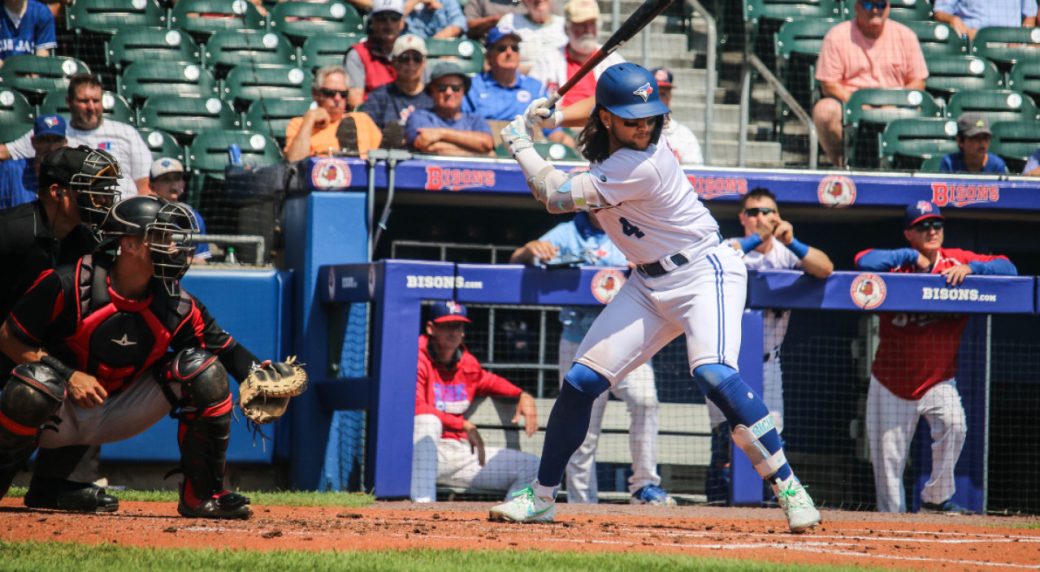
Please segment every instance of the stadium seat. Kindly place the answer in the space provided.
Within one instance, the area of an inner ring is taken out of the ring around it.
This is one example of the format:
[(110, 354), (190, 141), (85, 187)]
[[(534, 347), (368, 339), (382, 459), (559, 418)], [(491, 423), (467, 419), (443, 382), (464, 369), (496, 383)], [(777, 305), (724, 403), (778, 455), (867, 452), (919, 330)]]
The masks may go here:
[(206, 67), (215, 71), (216, 77), (223, 78), (232, 67), (246, 65), (294, 65), (296, 60), (295, 50), (286, 38), (280, 34), (259, 30), (243, 30), (241, 31), (228, 31), (215, 33), (204, 46), (203, 61)]
[(309, 97), (312, 80), (311, 73), (294, 66), (262, 66), (244, 65), (232, 68), (223, 84), (222, 99), (244, 110), (253, 102), (259, 100), (275, 100), (283, 98), (292, 98)]
[(818, 19), (838, 19), (842, 18), (840, 2), (836, 0), (743, 0), (743, 15), (746, 39), (769, 66), (773, 63), (768, 60), (773, 59), (774, 50), (771, 45), (775, 33), (784, 22)]
[(910, 118), (891, 121), (880, 136), (880, 151), (882, 167), (913, 170), (919, 168), (922, 161), (935, 156), (942, 156), (959, 150), (956, 142), (957, 126), (955, 120), (940, 118)]
[[(932, 18), (932, 7), (929, 0), (891, 0), (889, 3), (890, 7), (889, 18), (904, 23), (915, 21), (930, 21)], [(844, 1), (844, 12), (846, 20), (854, 18), (855, 14), (854, 8), (855, 0)]]
[[(818, 57), (823, 39), (827, 32), (839, 21), (832, 19), (807, 19), (783, 23), (776, 35), (776, 56), (778, 76), (797, 101), (807, 110), (811, 109), (815, 82), (810, 72)], [(781, 98), (777, 97), (774, 121), (777, 133), (781, 132), (783, 118), (787, 113), (787, 107)]]
[(1040, 104), (1040, 52), (1036, 56), (1023, 59), (1015, 63), (1008, 77), (1008, 88), (1027, 94), (1033, 99), (1034, 103)]
[(17, 139), (33, 129), (33, 107), (21, 93), (10, 89), (0, 89), (0, 143), (7, 143)]
[(170, 157), (175, 158), (184, 163), (186, 169), (191, 169), (187, 162), (187, 154), (184, 147), (180, 145), (174, 137), (168, 133), (160, 130), (144, 129), (139, 129), (139, 133), (149, 148), (152, 154), (153, 160), (162, 157)]
[(223, 179), (225, 169), (228, 164), (228, 147), (233, 144), (238, 145), (241, 151), (242, 163), (246, 166), (256, 166), (273, 164), (282, 160), (282, 153), (277, 143), (272, 139), (260, 133), (244, 130), (208, 130), (197, 136), (188, 149), (192, 172), (216, 179)]
[(1010, 173), (1020, 173), (1029, 157), (1040, 147), (1040, 121), (1011, 121), (1009, 122), (996, 122), (992, 124), (993, 137), (990, 152), (1005, 158)]
[(341, 33), (349, 33), (360, 34), (364, 32), (363, 19), (352, 5), (334, 0), (326, 3), (293, 2), (279, 3), (271, 11), (269, 21), (269, 30), (286, 35), (297, 46), (302, 46), (307, 39), (320, 34)]
[(208, 96), (217, 96), (217, 81), (211, 72), (197, 64), (185, 62), (172, 62), (156, 61), (131, 64), (118, 79), (118, 92), (129, 101), (138, 105), (152, 96), (176, 94)]
[(480, 44), (468, 39), (431, 39), (426, 39), (427, 57), (431, 60), (453, 60), (461, 67), (464, 72), (471, 75), (483, 71), (484, 53)]
[[(124, 98), (114, 93), (106, 91), (102, 93), (102, 104), (104, 117), (130, 124), (136, 124), (136, 114)], [(52, 92), (45, 97), (39, 107), (39, 114), (56, 114), (61, 115), (68, 119), (70, 115), (66, 92)]]
[(259, 30), (264, 28), (263, 17), (252, 3), (246, 0), (178, 0), (171, 11), (170, 20), (171, 28), (183, 30), (191, 34), (204, 44), (212, 34), (222, 31), (249, 30)]
[(845, 154), (850, 165), (859, 166), (874, 167), (879, 155), (877, 147), (877, 133), (881, 132), (888, 123), (897, 119), (919, 117), (941, 117), (941, 109), (931, 95), (924, 91), (915, 90), (861, 89), (854, 92), (844, 107), (845, 115), (844, 128)]
[(929, 76), (926, 81), (926, 90), (938, 97), (947, 98), (954, 93), (964, 91), (999, 89), (1002, 76), (993, 63), (978, 57), (966, 56), (935, 56), (927, 60)]
[[(535, 150), (544, 158), (549, 160), (564, 161), (582, 161), (584, 160), (575, 149), (559, 143), (543, 141), (534, 143)], [(495, 147), (495, 153), (497, 157), (504, 158), (508, 158), (512, 156), (508, 148), (503, 143)]]
[(300, 65), (312, 71), (320, 67), (331, 65), (343, 65), (344, 55), (350, 46), (361, 41), (366, 37), (362, 34), (323, 34), (310, 37), (303, 44), (300, 57)]
[(278, 141), (283, 147), (285, 142), (286, 127), (291, 119), (301, 116), (309, 110), (313, 102), (312, 98), (282, 98), (278, 99), (265, 99), (254, 101), (250, 106), (245, 116), (245, 129), (264, 134)]
[(0, 71), (0, 87), (12, 88), (22, 93), (32, 104), (38, 104), (46, 94), (53, 92), (66, 93), (70, 76), (82, 72), (90, 72), (89, 68), (81, 61), (72, 57), (60, 56), (43, 57), (34, 55), (19, 55), (6, 58)]
[(139, 126), (143, 128), (163, 130), (177, 137), (179, 142), (187, 142), (200, 132), (213, 130), (240, 129), (242, 120), (229, 106), (215, 97), (202, 97), (198, 95), (168, 94), (152, 96), (146, 101), (139, 114)]
[(940, 168), (944, 155), (936, 155), (925, 160), (921, 165), (918, 171), (925, 173), (937, 173), (941, 172)]
[(166, 12), (156, 0), (78, 0), (65, 6), (66, 28), (78, 34), (86, 32), (110, 36), (119, 30), (152, 27), (165, 27), (167, 22)]
[(948, 103), (946, 112), (948, 117), (955, 119), (965, 112), (977, 112), (982, 114), (993, 124), (1003, 121), (1026, 121), (1031, 122), (1038, 119), (1038, 111), (1036, 106), (1030, 98), (1019, 92), (1010, 90), (982, 90), (955, 93)]
[(195, 63), (201, 63), (201, 51), (191, 36), (180, 31), (154, 27), (118, 30), (105, 46), (106, 64), (119, 71), (136, 62), (175, 61)]
[(1013, 64), (1022, 59), (1030, 58), (1035, 59), (1035, 54), (1040, 53), (1040, 28), (1002, 27), (981, 28), (972, 42), (972, 54), (993, 61), (1004, 71), (1008, 71)]
[(903, 23), (913, 31), (917, 37), (923, 54), (927, 63), (933, 57), (937, 56), (960, 55), (967, 55), (967, 44), (965, 40), (946, 24), (932, 21), (908, 21)]

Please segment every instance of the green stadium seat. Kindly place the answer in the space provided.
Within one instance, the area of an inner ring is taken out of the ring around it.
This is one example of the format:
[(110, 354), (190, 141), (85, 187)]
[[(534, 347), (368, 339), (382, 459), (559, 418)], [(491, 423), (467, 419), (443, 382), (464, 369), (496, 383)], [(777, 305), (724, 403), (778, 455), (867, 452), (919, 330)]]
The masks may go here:
[(746, 39), (767, 65), (771, 65), (775, 50), (772, 45), (774, 35), (784, 22), (798, 21), (814, 19), (838, 19), (842, 18), (840, 1), (835, 0), (743, 0), (743, 16)]
[(300, 65), (313, 71), (320, 67), (331, 65), (343, 65), (345, 54), (349, 47), (361, 41), (366, 37), (362, 34), (323, 34), (310, 37), (303, 44), (300, 57)]
[[(103, 114), (105, 118), (131, 124), (137, 124), (136, 114), (126, 100), (117, 94), (106, 91), (102, 94)], [(70, 115), (66, 92), (52, 92), (45, 97), (39, 108), (39, 115), (52, 114), (58, 114), (68, 119)]]
[(1004, 71), (1009, 70), (1012, 65), (1021, 59), (1036, 59), (1036, 54), (1040, 54), (1040, 28), (1002, 27), (981, 28), (972, 42), (972, 54), (993, 61)]
[(170, 157), (175, 158), (184, 163), (186, 170), (190, 168), (187, 164), (187, 154), (185, 148), (179, 144), (175, 138), (170, 134), (160, 130), (144, 129), (139, 129), (139, 133), (149, 148), (151, 152), (153, 160), (163, 157)]
[(941, 171), (940, 167), (944, 156), (942, 155), (938, 155), (926, 159), (921, 165), (919, 171), (925, 173), (940, 173)]
[[(833, 19), (807, 19), (783, 23), (776, 35), (776, 57), (778, 77), (804, 109), (811, 110), (815, 80), (809, 72), (817, 59), (826, 33), (840, 21)], [(781, 98), (777, 97), (774, 121), (777, 132), (781, 131), (784, 117), (788, 111)]]
[(993, 63), (978, 57), (966, 56), (935, 56), (927, 60), (929, 75), (926, 81), (926, 88), (929, 92), (938, 97), (947, 97), (957, 92), (965, 91), (999, 89), (1002, 76)]
[(955, 120), (964, 112), (977, 112), (983, 114), (993, 124), (1005, 121), (1024, 121), (1031, 122), (1038, 119), (1038, 112), (1036, 104), (1027, 96), (1019, 92), (1010, 90), (982, 90), (955, 93), (951, 98), (946, 109), (947, 116)]
[(241, 118), (231, 107), (215, 97), (202, 97), (198, 95), (166, 94), (152, 96), (146, 101), (139, 114), (139, 126), (143, 128), (163, 130), (175, 136), (181, 142), (187, 142), (200, 133), (212, 130), (241, 129)]
[(264, 134), (276, 140), (284, 147), (286, 131), (286, 127), (291, 119), (302, 116), (309, 110), (313, 102), (312, 98), (283, 98), (279, 99), (266, 99), (255, 101), (251, 104), (245, 116), (245, 129)]
[(156, 0), (77, 0), (65, 7), (66, 28), (78, 34), (86, 32), (110, 36), (119, 30), (149, 27), (165, 27), (167, 23), (166, 12)]
[(250, 30), (259, 30), (264, 28), (263, 17), (252, 3), (246, 0), (178, 0), (171, 11), (170, 27), (188, 32), (203, 44), (212, 34), (223, 31)]
[(468, 39), (432, 39), (425, 39), (427, 50), (427, 57), (431, 60), (453, 60), (461, 67), (464, 72), (471, 75), (483, 71), (484, 53), (479, 43)]
[(882, 132), (887, 124), (897, 119), (920, 117), (941, 117), (941, 109), (931, 95), (924, 91), (916, 90), (886, 89), (861, 89), (854, 92), (844, 107), (845, 115), (844, 128), (845, 154), (850, 165), (870, 167), (875, 167), (879, 152), (876, 134)]
[(137, 105), (153, 96), (175, 94), (209, 96), (218, 95), (217, 83), (212, 73), (198, 64), (183, 62), (171, 62), (157, 61), (132, 63), (117, 79), (119, 94)]
[[(932, 19), (932, 8), (930, 0), (889, 0), (890, 7), (889, 18), (903, 23), (915, 21), (928, 21)], [(844, 14), (846, 19), (852, 19), (855, 15), (854, 5), (856, 0), (849, 0), (844, 3)]]
[[(535, 150), (545, 159), (558, 161), (582, 161), (584, 160), (575, 149), (559, 143), (543, 141), (534, 143)], [(502, 144), (495, 147), (495, 151), (496, 157), (503, 158), (507, 158), (511, 157), (511, 153), (506, 145)]]
[(1020, 60), (1014, 64), (1008, 77), (1008, 81), (1007, 88), (1022, 92), (1030, 96), (1034, 102), (1040, 104), (1040, 53), (1035, 56)]
[(85, 72), (89, 73), (90, 69), (81, 61), (72, 57), (60, 56), (43, 57), (34, 55), (19, 55), (6, 58), (0, 71), (0, 88), (10, 88), (19, 91), (29, 99), (30, 103), (37, 104), (49, 93), (56, 92), (66, 93), (70, 77), (78, 73)]
[(967, 55), (967, 44), (965, 40), (946, 24), (932, 21), (908, 21), (903, 23), (913, 31), (917, 37), (927, 63), (933, 57), (938, 56), (961, 55)]
[(106, 64), (117, 70), (123, 70), (131, 64), (138, 62), (175, 61), (197, 63), (201, 63), (201, 51), (191, 36), (180, 31), (156, 27), (119, 30), (105, 45)]
[(225, 167), (228, 163), (228, 147), (233, 144), (239, 145), (241, 152), (243, 166), (257, 166), (274, 164), (282, 160), (282, 154), (278, 145), (272, 138), (257, 132), (245, 130), (212, 130), (198, 135), (188, 149), (193, 172), (200, 173), (214, 178), (223, 179)]
[(10, 89), (0, 89), (0, 143), (8, 143), (21, 137), (33, 129), (33, 122), (34, 118), (33, 107), (21, 93)]
[(244, 30), (240, 31), (228, 31), (215, 33), (205, 45), (203, 52), (203, 60), (206, 67), (214, 70), (218, 78), (225, 77), (231, 67), (246, 65), (294, 65), (296, 60), (295, 50), (286, 38), (280, 34), (259, 30)]
[(308, 38), (321, 34), (349, 33), (356, 34), (364, 34), (363, 19), (354, 7), (349, 4), (334, 0), (326, 3), (294, 2), (279, 3), (272, 9), (269, 19), (269, 30), (286, 35), (297, 46), (302, 46)]
[(244, 109), (256, 100), (274, 100), (284, 98), (309, 97), (312, 81), (311, 74), (303, 69), (293, 66), (260, 66), (244, 65), (232, 68), (223, 84), (222, 99)]
[(940, 118), (910, 118), (891, 121), (880, 136), (880, 145), (881, 163), (883, 167), (916, 170), (924, 160), (936, 156), (941, 157), (958, 150), (956, 139), (957, 127), (955, 120)]
[(1040, 147), (1040, 121), (1012, 121), (1010, 122), (997, 122), (992, 124), (993, 137), (990, 151), (1004, 158), (1008, 164), (1009, 172), (1014, 173), (1020, 173), (1029, 157)]

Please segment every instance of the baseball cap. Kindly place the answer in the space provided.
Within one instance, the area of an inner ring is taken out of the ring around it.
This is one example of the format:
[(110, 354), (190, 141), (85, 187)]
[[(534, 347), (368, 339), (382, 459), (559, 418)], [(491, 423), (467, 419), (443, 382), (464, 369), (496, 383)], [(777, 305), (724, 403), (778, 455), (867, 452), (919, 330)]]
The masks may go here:
[(34, 136), (53, 136), (66, 137), (66, 121), (59, 115), (52, 114), (50, 115), (42, 115), (37, 118), (34, 123)]
[(673, 85), (674, 77), (672, 72), (666, 68), (662, 67), (657, 67), (650, 70), (652, 74), (657, 82), (659, 87), (670, 87)]
[(517, 33), (515, 29), (508, 25), (500, 25), (491, 29), (488, 33), (485, 43), (485, 47), (491, 47), (504, 38), (509, 37), (513, 37), (522, 42), (521, 36)]
[(391, 53), (391, 58), (395, 58), (400, 55), (408, 51), (416, 51), (425, 57), (427, 53), (426, 43), (422, 38), (413, 34), (405, 34), (400, 36), (395, 41)]
[(989, 121), (981, 114), (972, 112), (964, 113), (957, 120), (958, 131), (958, 135), (965, 137), (972, 137), (982, 134), (992, 134)]
[(466, 307), (453, 301), (436, 302), (430, 306), (429, 313), (429, 320), (435, 323), (443, 323), (458, 322), (471, 323), (471, 321), (467, 316), (467, 312)]
[(151, 165), (149, 174), (150, 180), (154, 180), (161, 176), (171, 173), (178, 173), (183, 175), (185, 171), (183, 164), (178, 160), (173, 158), (163, 157), (154, 161)]
[(370, 14), (375, 14), (380, 12), (391, 11), (403, 15), (404, 4), (403, 0), (374, 0)]
[(430, 83), (442, 77), (454, 75), (460, 76), (464, 80), (465, 90), (469, 90), (471, 80), (468, 75), (464, 72), (460, 66), (452, 61), (438, 61), (433, 67), (430, 74)]
[(567, 21), (577, 23), (600, 18), (600, 12), (598, 4), (595, 0), (571, 0), (565, 5), (564, 12)]
[(904, 228), (907, 229), (924, 220), (931, 219), (935, 219), (944, 220), (939, 208), (933, 202), (922, 200), (911, 204), (907, 207), (904, 219)]

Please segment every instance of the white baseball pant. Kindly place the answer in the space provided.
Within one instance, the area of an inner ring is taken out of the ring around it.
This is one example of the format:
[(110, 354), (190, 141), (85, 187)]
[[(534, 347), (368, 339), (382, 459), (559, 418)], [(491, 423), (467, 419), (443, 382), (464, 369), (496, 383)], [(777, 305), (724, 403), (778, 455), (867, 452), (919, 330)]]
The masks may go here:
[[(653, 370), (648, 362), (640, 366), (611, 388), (611, 393), (626, 403), (631, 419), (629, 433), (629, 442), (633, 474), (629, 479), (629, 491), (634, 492), (647, 485), (660, 485), (661, 479), (657, 472), (656, 458), (659, 407)], [(584, 442), (572, 456), (566, 468), (566, 482), (568, 503), (598, 503), (598, 483), (595, 471), (595, 453), (601, 432), (603, 417), (609, 397), (609, 393), (605, 392), (594, 401), (588, 434)], [(560, 384), (564, 383), (564, 377), (574, 360), (579, 344), (561, 338), (559, 350)]]
[(413, 449), (411, 491), (411, 499), (415, 502), (435, 502), (437, 484), (453, 487), (505, 491), (507, 500), (510, 494), (526, 487), (536, 479), (540, 458), (529, 453), (506, 448), (486, 447), (486, 464), (480, 467), (478, 454), (470, 449), (469, 441), (441, 438), (443, 429), (440, 419), (430, 413), (415, 416), (413, 436)]
[(921, 493), (923, 502), (939, 504), (952, 497), (955, 491), (955, 467), (965, 441), (966, 433), (966, 417), (954, 378), (944, 381), (932, 387), (917, 401), (903, 399), (895, 395), (872, 376), (869, 387), (866, 408), (866, 425), (874, 471), (878, 512), (906, 512), (907, 508), (903, 483), (903, 475), (910, 446), (920, 418), (924, 417), (929, 425), (932, 439), (932, 472)]

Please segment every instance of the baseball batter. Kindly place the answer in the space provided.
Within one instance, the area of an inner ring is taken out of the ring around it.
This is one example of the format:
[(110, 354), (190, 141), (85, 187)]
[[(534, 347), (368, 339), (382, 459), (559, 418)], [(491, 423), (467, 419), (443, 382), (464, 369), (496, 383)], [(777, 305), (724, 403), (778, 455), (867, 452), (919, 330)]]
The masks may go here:
[(737, 372), (741, 317), (746, 293), (746, 270), (735, 250), (721, 241), (716, 221), (701, 203), (666, 141), (661, 140), (662, 119), (669, 109), (660, 101), (656, 79), (645, 69), (629, 62), (611, 66), (601, 75), (596, 90), (596, 106), (579, 140), (584, 156), (592, 162), (590, 171), (569, 176), (538, 156), (531, 139), (532, 124), (555, 125), (560, 115), (544, 108), (545, 102), (537, 102), (502, 130), (502, 136), (523, 171), (534, 197), (553, 214), (593, 210), (608, 236), (637, 268), (614, 299), (601, 313), (582, 342), (548, 420), (543, 452), (536, 482), (509, 501), (491, 509), (491, 519), (521, 522), (550, 521), (555, 517), (555, 494), (568, 460), (585, 438), (594, 400), (679, 335), (685, 333), (690, 371), (703, 392), (724, 412), (733, 429), (733, 439), (750, 458), (759, 474), (772, 485), (793, 532), (802, 532), (820, 523), (820, 514), (786, 460), (775, 424), (761, 398), (753, 393)]
[[(969, 319), (963, 315), (899, 314), (881, 314), (880, 342), (873, 365), (867, 400), (866, 425), (874, 471), (878, 511), (884, 512), (907, 512), (903, 476), (908, 452), (920, 418), (924, 417), (929, 424), (932, 441), (932, 472), (921, 493), (922, 509), (937, 512), (972, 512), (952, 501), (955, 490), (955, 467), (966, 438), (966, 419), (955, 378), (960, 341)], [(938, 207), (929, 201), (918, 201), (907, 207), (904, 222), (904, 235), (911, 247), (891, 250), (869, 249), (856, 255), (856, 267), (863, 270), (887, 272), (917, 272), (943, 275), (950, 286), (960, 285), (966, 276), (973, 274), (1016, 276), (1017, 268), (1004, 256), (981, 255), (967, 250), (943, 248), (945, 221)]]

